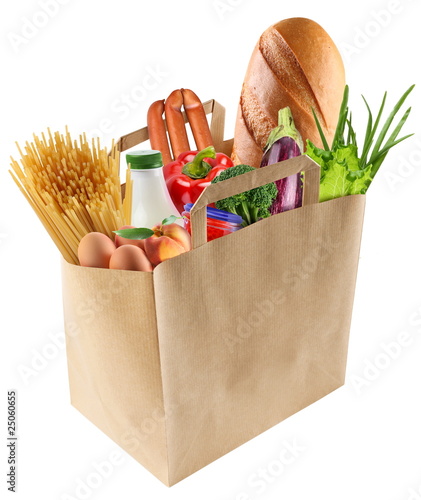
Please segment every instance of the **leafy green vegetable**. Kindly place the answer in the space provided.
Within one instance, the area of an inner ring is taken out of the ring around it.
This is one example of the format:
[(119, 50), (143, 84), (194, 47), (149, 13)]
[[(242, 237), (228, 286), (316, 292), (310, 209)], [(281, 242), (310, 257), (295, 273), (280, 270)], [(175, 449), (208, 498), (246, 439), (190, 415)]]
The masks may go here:
[[(258, 221), (259, 219), (269, 217), (270, 215), (269, 209), (277, 195), (278, 191), (275, 183), (270, 183), (263, 186), (255, 188), (249, 191), (232, 196), (216, 202), (216, 208), (227, 211), (241, 216), (244, 222), (243, 225), (246, 226)], [(255, 170), (255, 168), (247, 165), (238, 165), (230, 168), (223, 171), (211, 181), (215, 183)]]
[(324, 149), (317, 148), (311, 141), (307, 140), (306, 154), (321, 166), (320, 197), (321, 202), (347, 195), (356, 194), (365, 194), (373, 179), (390, 149), (413, 134), (407, 135), (398, 139), (399, 134), (410, 113), (411, 107), (406, 111), (387, 139), (385, 140), (394, 119), (414, 86), (413, 84), (403, 95), (395, 105), (380, 131), (375, 139), (386, 101), (387, 93), (385, 93), (378, 113), (373, 123), (373, 117), (370, 107), (363, 96), (363, 99), (368, 111), (368, 118), (363, 147), (360, 158), (358, 153), (357, 137), (352, 125), (352, 117), (348, 107), (349, 87), (345, 87), (343, 99), (340, 110), (336, 131), (330, 149), (317, 116), (313, 109), (313, 114), (322, 142)]
[(357, 147), (352, 144), (345, 146), (338, 146), (336, 150), (328, 153), (316, 147), (308, 141), (306, 154), (320, 164), (321, 168), (321, 177), (319, 197), (320, 202), (352, 194), (364, 194), (366, 191), (371, 181), (371, 167), (359, 171), (357, 153)]

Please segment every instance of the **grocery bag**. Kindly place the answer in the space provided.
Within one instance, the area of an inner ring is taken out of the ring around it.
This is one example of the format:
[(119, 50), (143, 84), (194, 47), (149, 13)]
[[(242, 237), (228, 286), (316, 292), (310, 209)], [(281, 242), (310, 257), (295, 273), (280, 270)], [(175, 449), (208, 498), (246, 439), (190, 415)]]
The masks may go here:
[[(343, 385), (365, 203), (365, 195), (353, 195), (318, 204), (319, 166), (305, 155), (208, 186), (191, 210), (193, 250), (159, 264), (151, 273), (79, 267), (62, 260), (63, 296), (71, 402), (78, 410), (166, 485), (174, 484)], [(265, 219), (226, 236), (206, 242), (206, 206), (216, 201), (299, 172), (304, 172), (303, 206)], [(148, 138), (144, 128), (134, 136)], [(121, 149), (133, 146), (133, 140), (128, 140)], [(204, 109), (213, 109), (213, 102)]]

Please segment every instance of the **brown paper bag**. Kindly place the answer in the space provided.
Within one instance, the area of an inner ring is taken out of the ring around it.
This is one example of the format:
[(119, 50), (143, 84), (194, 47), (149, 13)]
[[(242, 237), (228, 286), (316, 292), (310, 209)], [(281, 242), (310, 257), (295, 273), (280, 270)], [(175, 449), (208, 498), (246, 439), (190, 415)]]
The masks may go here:
[[(62, 272), (69, 375), (72, 404), (105, 433), (168, 486), (172, 485), (344, 384), (348, 341), (363, 219), (365, 197), (358, 194), (318, 204), (319, 167), (305, 155), (254, 171), (207, 188), (191, 210), (193, 250), (160, 264), (152, 273), (86, 268), (63, 262)], [(206, 204), (301, 171), (306, 172), (303, 207), (270, 217), (227, 236), (206, 243)]]

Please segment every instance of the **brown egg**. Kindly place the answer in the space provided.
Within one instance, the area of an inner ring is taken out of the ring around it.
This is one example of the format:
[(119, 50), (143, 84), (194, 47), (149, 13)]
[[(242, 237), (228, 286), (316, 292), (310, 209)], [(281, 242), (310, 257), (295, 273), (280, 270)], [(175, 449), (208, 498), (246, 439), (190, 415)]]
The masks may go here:
[(139, 271), (143, 271), (147, 272), (152, 271), (152, 265), (146, 256), (145, 252), (140, 248), (133, 245), (122, 245), (115, 250), (111, 257), (109, 264), (110, 269), (130, 270)]
[(81, 266), (103, 268), (108, 268), (111, 256), (116, 248), (112, 240), (107, 236), (98, 232), (92, 232), (85, 235), (81, 240), (78, 247), (78, 257)]
[[(144, 250), (144, 240), (133, 240), (126, 238), (121, 237), (123, 236), (116, 235), (115, 238), (115, 243), (116, 247), (119, 247), (123, 245), (128, 244), (136, 246)], [(127, 225), (119, 228), (119, 230), (126, 229), (135, 228), (135, 226)]]

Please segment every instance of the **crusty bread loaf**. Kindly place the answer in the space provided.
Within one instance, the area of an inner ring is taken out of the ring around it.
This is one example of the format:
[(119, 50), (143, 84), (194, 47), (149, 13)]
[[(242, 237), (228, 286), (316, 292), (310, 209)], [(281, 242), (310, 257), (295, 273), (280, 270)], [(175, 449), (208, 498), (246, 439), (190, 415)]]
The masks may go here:
[(308, 138), (315, 144), (321, 146), (320, 137), (316, 127), (311, 108), (315, 109), (329, 144), (333, 138), (345, 84), (345, 75), (343, 63), (338, 50), (332, 40), (322, 27), (312, 20), (301, 18), (291, 18), (280, 22), (272, 26), (264, 32), (254, 50), (248, 67), (241, 94), (234, 137), (233, 158), (235, 164), (244, 163), (259, 168), (263, 150), (270, 131), (277, 126), (278, 110), (289, 105), (292, 112), (296, 126), (305, 142)]

